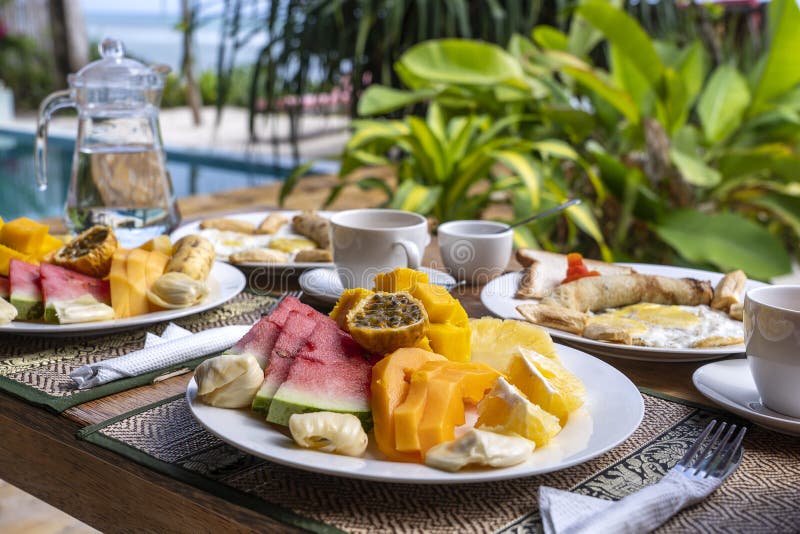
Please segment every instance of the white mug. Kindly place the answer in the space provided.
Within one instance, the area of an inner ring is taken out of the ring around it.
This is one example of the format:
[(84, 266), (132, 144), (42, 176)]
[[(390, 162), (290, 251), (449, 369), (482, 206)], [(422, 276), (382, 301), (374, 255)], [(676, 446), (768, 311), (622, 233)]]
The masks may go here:
[(744, 325), (747, 360), (757, 389), (765, 406), (774, 411), (793, 417), (800, 418), (800, 285), (786, 286), (774, 285), (751, 289), (745, 294), (744, 309)]
[(437, 230), (440, 250), (445, 266), (456, 279), (470, 283), (482, 283), (504, 272), (510, 260), (513, 241), (513, 231), (504, 223), (477, 220), (448, 221), (440, 225)]
[(371, 288), (375, 274), (399, 267), (419, 268), (425, 248), (430, 242), (427, 220), (421, 215), (401, 210), (379, 209), (355, 209), (336, 213), (331, 218), (333, 257), (338, 275), (344, 288), (366, 287)]

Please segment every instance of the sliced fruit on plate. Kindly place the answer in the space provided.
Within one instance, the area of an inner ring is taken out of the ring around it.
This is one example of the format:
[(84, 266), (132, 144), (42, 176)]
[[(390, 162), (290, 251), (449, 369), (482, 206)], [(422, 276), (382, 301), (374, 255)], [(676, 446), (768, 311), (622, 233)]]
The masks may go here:
[(583, 404), (585, 395), (585, 388), (582, 382), (559, 362), (541, 355), (536, 352), (521, 347), (518, 352), (512, 356), (508, 371), (508, 378), (511, 383), (522, 391), (530, 401), (559, 418), (560, 424), (565, 425), (571, 412), (577, 409)]
[(130, 290), (127, 278), (127, 260), (130, 250), (126, 249), (118, 248), (112, 256), (112, 261), (108, 278), (110, 284), (111, 300), (112, 306), (114, 310), (116, 318), (125, 318), (130, 316), (129, 305), (129, 296)]
[(0, 276), (0, 298), (8, 300), (10, 288), (9, 281), (8, 277), (4, 276)]
[(376, 363), (372, 370), (371, 389), (371, 399), (373, 415), (375, 441), (381, 452), (389, 459), (394, 461), (413, 462), (421, 462), (421, 456), (418, 452), (406, 453), (397, 450), (394, 417), (395, 410), (407, 397), (409, 390), (409, 374), (422, 367), (426, 362), (438, 360), (447, 361), (443, 356), (418, 348), (401, 348)]
[(404, 402), (399, 405), (394, 412), (395, 440), (397, 450), (404, 452), (419, 451), (423, 457), (428, 449), (440, 443), (453, 440), (455, 436), (455, 428), (465, 422), (465, 401), (475, 403), (481, 400), (486, 392), (500, 375), (484, 364), (443, 361), (429, 361), (411, 374), (409, 391)]
[(271, 404), (276, 393), (286, 378), (298, 352), (305, 346), (308, 339), (314, 331), (319, 321), (315, 309), (290, 311), (271, 351), (265, 370), (263, 382), (252, 402), (252, 410), (267, 415)]
[(114, 253), (119, 246), (113, 230), (107, 226), (93, 226), (80, 234), (59, 250), (53, 257), (53, 263), (90, 276), (103, 277), (109, 274)]
[(41, 282), (44, 304), (44, 320), (51, 323), (65, 322), (59, 317), (57, 310), (83, 298), (87, 305), (91, 302), (108, 306), (111, 302), (110, 286), (108, 281), (92, 277), (51, 264), (43, 263), (40, 268)]
[(312, 334), (292, 362), (288, 374), (276, 392), (270, 405), (267, 421), (282, 425), (288, 425), (289, 418), (296, 413), (323, 411), (352, 414), (359, 418), (366, 432), (373, 426), (370, 404), (370, 381), (372, 365), (362, 350), (349, 334), (341, 330), (335, 322), (325, 315), (319, 314), (319, 320)]
[(534, 441), (537, 447), (541, 447), (545, 445), (556, 435), (560, 432), (561, 426), (557, 417), (547, 412), (527, 399), (523, 393), (501, 376), (492, 389), (478, 404), (478, 419), (474, 427), (504, 434), (518, 435)]
[(238, 354), (247, 352), (254, 355), (262, 369), (266, 367), (269, 357), (287, 319), (292, 311), (300, 311), (309, 307), (294, 297), (286, 297), (269, 315), (261, 318), (228, 352)]
[(4, 224), (0, 230), (0, 243), (9, 247), (23, 254), (34, 256), (38, 254), (44, 243), (46, 235), (48, 236), (49, 227), (25, 217), (20, 217)]
[(399, 348), (413, 346), (428, 334), (429, 324), (427, 313), (422, 303), (407, 292), (388, 293), (379, 292), (361, 299), (355, 307), (347, 314), (347, 330), (364, 349), (375, 354), (387, 354)]
[(10, 263), (12, 259), (18, 260), (33, 264), (38, 264), (39, 262), (33, 257), (13, 249), (0, 243), (0, 275), (5, 276), (9, 276), (10, 272)]
[(500, 372), (506, 374), (511, 355), (515, 353), (520, 346), (534, 350), (550, 358), (558, 358), (553, 342), (548, 332), (540, 327), (520, 321), (484, 317), (479, 319), (470, 319), (470, 326), (472, 331), (471, 348), (471, 360), (485, 363)]
[(419, 282), (428, 283), (429, 279), (427, 273), (407, 268), (397, 268), (388, 272), (383, 272), (376, 274), (374, 281), (374, 291), (390, 292), (409, 291), (413, 286)]
[(351, 289), (346, 289), (342, 294), (329, 315), (342, 329), (347, 330), (347, 317), (350, 311), (364, 298), (374, 294), (374, 292), (363, 288), (355, 288)]
[(40, 266), (11, 258), (9, 268), (10, 302), (18, 311), (17, 320), (36, 320), (41, 319), (44, 310), (40, 279)]

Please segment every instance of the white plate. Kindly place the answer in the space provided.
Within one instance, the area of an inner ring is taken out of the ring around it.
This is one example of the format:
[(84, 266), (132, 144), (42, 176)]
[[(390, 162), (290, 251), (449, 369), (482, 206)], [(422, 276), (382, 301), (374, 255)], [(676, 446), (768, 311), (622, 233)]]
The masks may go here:
[(0, 326), (0, 333), (17, 334), (29, 334), (55, 336), (66, 334), (94, 335), (130, 329), (158, 322), (176, 319), (204, 311), (219, 306), (239, 294), (246, 284), (245, 278), (241, 271), (227, 264), (215, 262), (209, 274), (208, 280), (209, 294), (200, 304), (186, 308), (160, 311), (121, 319), (86, 323), (68, 324), (62, 325), (14, 321), (6, 325)]
[[(552, 336), (570, 344), (599, 355), (646, 361), (661, 361), (684, 362), (718, 359), (732, 354), (740, 354), (744, 352), (744, 345), (708, 348), (664, 348), (623, 345), (588, 339), (578, 335), (552, 328), (546, 328)], [(518, 305), (537, 301), (514, 298), (522, 272), (508, 273), (489, 282), (481, 291), (481, 301), (490, 312), (499, 317), (525, 320), (516, 309)], [(678, 278), (687, 277), (702, 280), (709, 280), (714, 287), (724, 274), (687, 268), (645, 264), (621, 263), (620, 265), (630, 266), (640, 273)], [(747, 280), (746, 290), (767, 285), (759, 281)]]
[(309, 471), (346, 477), (389, 482), (431, 484), (481, 482), (525, 477), (563, 469), (592, 459), (617, 446), (629, 437), (640, 424), (644, 411), (643, 399), (636, 387), (621, 373), (609, 365), (585, 353), (565, 346), (556, 345), (563, 363), (585, 383), (587, 393), (585, 405), (571, 415), (563, 430), (546, 446), (535, 451), (528, 462), (507, 468), (466, 470), (456, 473), (445, 472), (422, 465), (385, 460), (374, 445), (372, 436), (365, 456), (361, 458), (348, 457), (300, 448), (285, 434), (250, 411), (215, 408), (204, 404), (197, 399), (197, 384), (192, 378), (187, 390), (187, 399), (194, 417), (213, 434), (230, 444), (251, 454), (282, 464)]
[(702, 394), (721, 406), (755, 423), (775, 431), (792, 435), (800, 436), (800, 419), (787, 416), (771, 410), (763, 405), (753, 379), (746, 359), (734, 359), (707, 364), (697, 369), (693, 375), (693, 383)]
[[(273, 237), (304, 237), (291, 231), (291, 221), (294, 216), (301, 213), (301, 211), (263, 211), (238, 214), (222, 215), (217, 217), (238, 220), (249, 222), (257, 225), (272, 213), (283, 214), (290, 222), (283, 226)], [(263, 268), (275, 273), (296, 274), (311, 268), (328, 267), (334, 265), (329, 262), (295, 262), (291, 261), (287, 263), (266, 263), (250, 262), (237, 264), (237, 267), (252, 268)], [(179, 227), (169, 235), (173, 242), (184, 236), (201, 232), (199, 228), (200, 220)], [(332, 215), (332, 212), (320, 211), (319, 215), (328, 218)], [(223, 262), (225, 258), (217, 258)]]
[[(344, 290), (340, 280), (335, 270), (330, 268), (316, 268), (318, 269), (308, 270), (300, 275), (298, 282), (304, 292), (305, 293), (320, 300), (330, 303), (336, 303)], [(449, 289), (453, 288), (456, 284), (456, 280), (450, 275), (444, 272), (420, 266), (419, 270), (428, 274), (431, 283), (443, 286)]]

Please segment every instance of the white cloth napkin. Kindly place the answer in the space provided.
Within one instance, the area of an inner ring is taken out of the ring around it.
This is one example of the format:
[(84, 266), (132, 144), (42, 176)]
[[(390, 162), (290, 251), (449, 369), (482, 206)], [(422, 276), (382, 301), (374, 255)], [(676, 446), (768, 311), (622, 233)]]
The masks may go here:
[(148, 332), (144, 348), (122, 356), (83, 366), (72, 371), (70, 375), (77, 384), (79, 389), (86, 389), (126, 377), (135, 376), (174, 365), (200, 357), (228, 349), (243, 337), (251, 329), (250, 325), (235, 325), (210, 329), (194, 334), (170, 322), (161, 337)]
[(574, 534), (594, 532), (637, 533), (650, 532), (665, 522), (681, 509), (701, 501), (715, 490), (723, 482), (719, 479), (708, 478), (701, 480), (691, 480), (675, 470), (671, 470), (658, 482), (615, 502), (541, 486), (539, 493), (539, 507), (545, 534)]

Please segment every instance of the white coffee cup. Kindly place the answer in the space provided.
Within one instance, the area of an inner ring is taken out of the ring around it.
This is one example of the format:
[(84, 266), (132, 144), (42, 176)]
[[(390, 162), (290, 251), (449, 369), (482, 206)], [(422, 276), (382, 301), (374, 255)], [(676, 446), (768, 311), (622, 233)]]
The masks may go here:
[(744, 325), (747, 360), (762, 402), (768, 409), (793, 417), (800, 418), (800, 285), (774, 285), (751, 289), (745, 294), (744, 311)]
[(421, 215), (401, 210), (379, 209), (355, 209), (336, 213), (331, 218), (333, 257), (337, 272), (344, 288), (366, 287), (371, 288), (375, 274), (399, 267), (419, 268), (425, 248), (430, 242), (427, 220)]
[(462, 220), (443, 223), (438, 228), (438, 238), (440, 250), (445, 266), (456, 279), (470, 283), (483, 283), (503, 273), (509, 262), (513, 241), (513, 231), (504, 223), (476, 220)]

